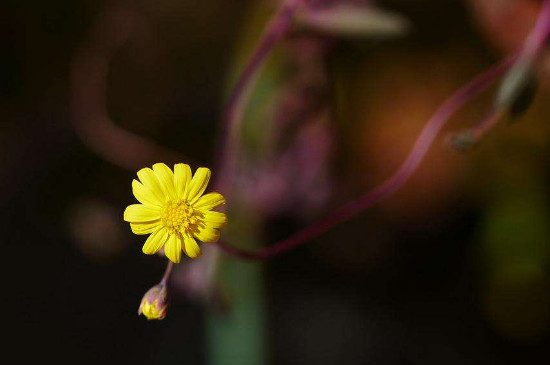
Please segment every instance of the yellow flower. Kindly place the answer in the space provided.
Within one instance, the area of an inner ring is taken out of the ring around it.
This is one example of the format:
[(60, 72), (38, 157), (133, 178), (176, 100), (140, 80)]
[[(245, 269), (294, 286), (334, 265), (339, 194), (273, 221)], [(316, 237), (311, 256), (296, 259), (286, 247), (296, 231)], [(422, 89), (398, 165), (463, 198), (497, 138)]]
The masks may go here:
[(161, 320), (165, 318), (167, 310), (167, 306), (166, 301), (167, 292), (164, 284), (158, 284), (153, 287), (147, 291), (142, 300), (140, 306), (138, 310), (138, 315), (142, 314), (147, 317), (148, 320), (154, 319), (157, 320)]
[(143, 252), (148, 255), (155, 254), (164, 246), (165, 255), (174, 263), (180, 263), (182, 249), (191, 259), (200, 256), (201, 252), (195, 238), (203, 242), (216, 242), (219, 238), (219, 229), (227, 223), (227, 216), (223, 213), (211, 210), (216, 207), (225, 203), (225, 199), (220, 193), (214, 192), (203, 195), (209, 181), (211, 173), (209, 168), (199, 167), (193, 176), (190, 167), (185, 164), (176, 164), (173, 171), (163, 163), (153, 164), (153, 169), (147, 168), (141, 169), (137, 174), (141, 182), (133, 179), (132, 186), (134, 195), (141, 204), (134, 204), (127, 207), (124, 213), (124, 220), (130, 223), (131, 228), (134, 233), (140, 235), (150, 234), (143, 247)]

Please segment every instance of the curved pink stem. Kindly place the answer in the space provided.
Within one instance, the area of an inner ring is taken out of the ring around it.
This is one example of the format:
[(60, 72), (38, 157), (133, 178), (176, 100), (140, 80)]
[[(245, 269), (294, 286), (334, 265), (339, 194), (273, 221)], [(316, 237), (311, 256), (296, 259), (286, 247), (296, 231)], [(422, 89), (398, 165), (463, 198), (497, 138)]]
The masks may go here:
[(230, 182), (235, 173), (236, 163), (240, 142), (240, 133), (245, 109), (249, 94), (255, 85), (255, 81), (270, 53), (274, 47), (287, 33), (292, 23), (292, 17), (301, 4), (302, 0), (285, 0), (267, 26), (260, 39), (257, 46), (239, 77), (233, 89), (225, 109), (220, 139), (221, 145), (218, 155), (218, 160), (220, 164), (220, 178), (216, 184), (217, 189), (223, 191), (227, 198), (230, 193)]
[(459, 134), (465, 136), (469, 140), (470, 144), (474, 144), (486, 135), (491, 129), (495, 127), (498, 123), (506, 114), (505, 110), (502, 109), (492, 108), (481, 120), (478, 124), (474, 126)]
[(181, 154), (163, 147), (144, 137), (137, 135), (118, 126), (110, 119), (106, 106), (106, 93), (109, 68), (109, 64), (114, 54), (124, 43), (129, 37), (135, 26), (140, 19), (134, 12), (116, 7), (106, 11), (99, 19), (91, 31), (91, 40), (80, 49), (73, 59), (71, 73), (71, 93), (72, 121), (76, 132), (87, 147), (106, 160), (120, 167), (131, 170), (135, 170), (158, 161), (175, 162), (181, 161), (185, 158)]
[(368, 208), (401, 188), (417, 169), (438, 134), (452, 115), (463, 106), (472, 98), (488, 87), (508, 71), (517, 56), (511, 56), (485, 71), (460, 89), (442, 104), (426, 124), (406, 159), (395, 173), (381, 184), (360, 198), (341, 207), (320, 221), (279, 242), (260, 251), (250, 251), (232, 246), (223, 241), (219, 242), (218, 247), (228, 253), (245, 259), (260, 260), (269, 258), (285, 252), (305, 243), (338, 224), (347, 220), (358, 213)]
[(168, 260), (166, 270), (165, 268), (165, 273), (164, 273), (162, 278), (159, 284), (164, 285), (166, 285), (169, 279), (173, 269), (173, 265), (174, 266), (172, 261)]
[[(381, 184), (360, 198), (341, 207), (317, 223), (298, 232), (290, 237), (260, 251), (251, 251), (237, 248), (222, 241), (217, 245), (227, 253), (247, 259), (258, 260), (266, 259), (290, 250), (316, 237), (334, 226), (347, 220), (378, 202), (401, 188), (417, 169), (438, 134), (453, 114), (463, 106), (472, 98), (484, 90), (508, 71), (517, 59), (516, 66), (524, 57), (528, 57), (539, 51), (547, 38), (550, 30), (550, 0), (544, 0), (535, 27), (526, 40), (524, 47), (519, 59), (517, 55), (510, 56), (481, 74), (457, 91), (443, 103), (428, 121), (416, 141), (408, 156), (396, 172)], [(474, 130), (482, 135), (499, 121), (500, 111), (492, 110)]]

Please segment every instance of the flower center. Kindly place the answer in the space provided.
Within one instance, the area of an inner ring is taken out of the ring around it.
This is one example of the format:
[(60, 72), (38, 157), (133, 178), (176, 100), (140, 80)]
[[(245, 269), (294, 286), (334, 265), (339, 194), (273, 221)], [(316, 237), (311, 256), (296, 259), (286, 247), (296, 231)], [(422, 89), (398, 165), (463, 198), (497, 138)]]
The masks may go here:
[(180, 199), (173, 201), (167, 201), (161, 217), (162, 222), (169, 232), (170, 234), (181, 233), (185, 233), (190, 231), (194, 225), (198, 223), (197, 217), (195, 216), (195, 212), (192, 206), (182, 199)]

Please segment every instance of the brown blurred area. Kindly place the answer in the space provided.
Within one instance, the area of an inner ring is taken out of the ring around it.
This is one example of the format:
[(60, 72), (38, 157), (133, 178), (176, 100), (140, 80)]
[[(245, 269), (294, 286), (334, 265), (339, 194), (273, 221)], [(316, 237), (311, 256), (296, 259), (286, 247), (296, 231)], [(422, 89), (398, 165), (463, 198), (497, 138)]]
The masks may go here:
[[(205, 364), (210, 360), (204, 324), (210, 315), (209, 309), (176, 293), (169, 315), (162, 323), (149, 323), (135, 315), (143, 290), (160, 276), (165, 262), (141, 254), (141, 237), (133, 236), (121, 217), (124, 207), (133, 201), (129, 185), (136, 172), (106, 158), (82, 137), (74, 118), (72, 73), (76, 53), (102, 39), (102, 30), (126, 38), (113, 53), (107, 70), (104, 111), (114, 125), (156, 144), (176, 156), (213, 168), (222, 111), (229, 87), (276, 2), (267, 1), (263, 11), (253, 11), (256, 1), (200, 1), (176, 0), (148, 1), (68, 1), (8, 0), (0, 2), (0, 193), (4, 297), (8, 300), (8, 343), (23, 364), (33, 358), (82, 363)], [(503, 122), (470, 152), (463, 154), (445, 144), (446, 135), (476, 123), (493, 100), (490, 92), (474, 100), (454, 118), (415, 175), (402, 190), (369, 211), (337, 227), (307, 245), (264, 264), (262, 281), (266, 289), (268, 364), (523, 364), (549, 360), (550, 309), (548, 175), (549, 111), (545, 59), (539, 69), (540, 87), (533, 106), (517, 124)], [(387, 39), (344, 39), (329, 37), (330, 51), (313, 60), (324, 64), (307, 75), (323, 72), (323, 99), (330, 114), (331, 155), (321, 164), (325, 196), (305, 213), (301, 204), (285, 201), (284, 208), (254, 207), (252, 214), (277, 211), (266, 219), (263, 244), (274, 242), (378, 184), (400, 165), (425, 122), (446, 97), (479, 72), (519, 46), (533, 24), (540, 0), (377, 1), (376, 5), (407, 17), (412, 29), (404, 36)], [(280, 100), (291, 103), (280, 94), (292, 88), (284, 62), (306, 62), (295, 56), (285, 58), (285, 52), (296, 52), (304, 45), (294, 38), (277, 49), (251, 102), (250, 116), (272, 115)], [(266, 130), (259, 125), (246, 129), (249, 144), (261, 142)], [(154, 163), (157, 155), (136, 151), (135, 162)], [(97, 27), (97, 21), (115, 15), (114, 28)], [(319, 35), (306, 33), (298, 36), (318, 40)], [(277, 178), (266, 175), (264, 179), (275, 184)], [(89, 108), (93, 111), (97, 101), (90, 99)]]

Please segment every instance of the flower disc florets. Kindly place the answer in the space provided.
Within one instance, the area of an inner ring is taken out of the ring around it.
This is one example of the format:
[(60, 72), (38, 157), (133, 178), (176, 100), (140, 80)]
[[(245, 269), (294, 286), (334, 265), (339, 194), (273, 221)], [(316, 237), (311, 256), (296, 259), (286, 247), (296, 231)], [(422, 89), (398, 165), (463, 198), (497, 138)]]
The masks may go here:
[(162, 223), (166, 226), (169, 233), (174, 234), (179, 232), (192, 234), (194, 229), (199, 221), (200, 217), (200, 212), (195, 212), (192, 206), (181, 199), (174, 201), (168, 200), (162, 213), (161, 218)]

